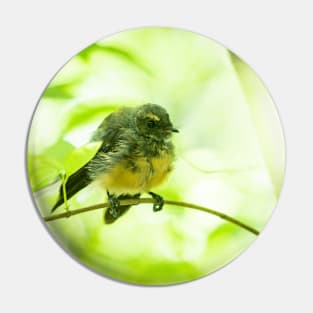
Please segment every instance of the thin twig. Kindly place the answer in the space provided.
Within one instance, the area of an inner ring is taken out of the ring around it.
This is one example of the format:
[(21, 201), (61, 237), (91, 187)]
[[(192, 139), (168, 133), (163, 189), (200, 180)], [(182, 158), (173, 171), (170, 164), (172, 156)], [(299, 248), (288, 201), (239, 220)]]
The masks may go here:
[[(258, 236), (260, 232), (252, 227), (249, 226), (236, 219), (229, 216), (223, 213), (201, 206), (190, 203), (168, 200), (164, 200), (164, 204), (174, 205), (182, 207), (190, 208), (205, 212), (217, 216), (242, 228)], [(62, 213), (48, 216), (42, 219), (47, 222), (64, 218), (68, 218), (68, 217), (86, 212), (108, 207), (108, 203), (102, 203), (74, 210), (70, 210)], [(155, 200), (150, 198), (141, 198), (139, 199), (130, 199), (120, 200), (120, 205), (136, 205), (144, 203), (155, 203)]]

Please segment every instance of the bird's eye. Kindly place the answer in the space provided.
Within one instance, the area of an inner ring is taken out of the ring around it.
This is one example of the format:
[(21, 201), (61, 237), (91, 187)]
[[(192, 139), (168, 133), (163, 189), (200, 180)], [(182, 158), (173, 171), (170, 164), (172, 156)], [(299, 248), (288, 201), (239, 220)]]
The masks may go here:
[(148, 120), (147, 122), (147, 126), (150, 128), (154, 128), (156, 126), (156, 122), (153, 120)]

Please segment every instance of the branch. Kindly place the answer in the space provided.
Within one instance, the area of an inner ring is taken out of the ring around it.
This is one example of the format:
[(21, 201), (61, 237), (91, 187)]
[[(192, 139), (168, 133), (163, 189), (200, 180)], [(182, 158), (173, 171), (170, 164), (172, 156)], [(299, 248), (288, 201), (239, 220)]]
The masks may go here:
[[(243, 223), (238, 220), (218, 211), (190, 203), (168, 200), (164, 200), (164, 204), (174, 205), (187, 208), (190, 208), (208, 213), (217, 216), (242, 228), (256, 235), (259, 235), (259, 231)], [(43, 218), (45, 222), (49, 222), (55, 220), (64, 218), (68, 218), (68, 217), (86, 212), (108, 207), (108, 203), (103, 203), (74, 210), (67, 211), (62, 213), (48, 216)], [(120, 200), (120, 205), (136, 205), (144, 203), (155, 203), (155, 200), (151, 198), (141, 198), (139, 199), (130, 199)]]

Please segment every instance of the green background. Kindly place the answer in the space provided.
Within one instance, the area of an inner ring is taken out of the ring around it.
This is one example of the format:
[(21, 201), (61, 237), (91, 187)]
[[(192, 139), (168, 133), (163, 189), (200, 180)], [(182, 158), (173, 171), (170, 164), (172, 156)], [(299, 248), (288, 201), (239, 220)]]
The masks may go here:
[[(266, 224), (278, 199), (284, 174), (284, 140), (278, 116), (270, 96), (261, 81), (249, 67), (226, 48), (207, 38), (191, 32), (167, 28), (146, 28), (123, 32), (93, 44), (75, 56), (58, 72), (42, 95), (33, 118), (29, 134), (27, 155), (29, 180), (37, 206), (42, 216), (47, 216), (56, 199), (60, 184), (59, 173), (63, 171), (70, 174), (84, 164), (96, 150), (96, 145), (87, 143), (92, 133), (109, 113), (123, 106), (134, 106), (149, 102), (163, 105), (168, 111), (174, 124), (181, 132), (174, 136), (177, 157), (174, 170), (167, 182), (154, 191), (169, 199), (199, 204), (227, 214), (259, 230)], [(155, 285), (178, 283), (198, 278), (214, 271), (229, 262), (249, 246), (256, 236), (236, 226), (209, 214), (186, 208), (166, 205), (161, 212), (153, 213), (151, 205), (142, 204), (134, 207), (113, 225), (104, 225), (102, 209), (47, 223), (47, 227), (60, 244), (82, 263), (107, 276), (131, 283)], [(75, 209), (105, 201), (105, 192), (93, 183), (70, 200), (70, 208)]]

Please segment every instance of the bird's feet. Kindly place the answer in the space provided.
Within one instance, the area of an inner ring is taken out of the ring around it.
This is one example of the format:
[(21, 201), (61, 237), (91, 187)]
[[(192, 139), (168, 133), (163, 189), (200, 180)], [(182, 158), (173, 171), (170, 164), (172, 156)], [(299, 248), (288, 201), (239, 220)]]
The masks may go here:
[(120, 213), (120, 202), (118, 198), (113, 195), (108, 194), (108, 201), (109, 207), (108, 209), (110, 214), (115, 218), (119, 217)]
[(164, 202), (163, 198), (159, 195), (152, 192), (149, 192), (149, 193), (156, 202), (153, 205), (153, 211), (155, 212), (159, 211), (163, 208)]

